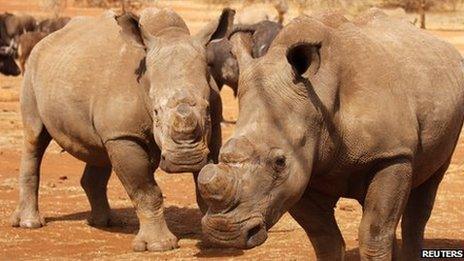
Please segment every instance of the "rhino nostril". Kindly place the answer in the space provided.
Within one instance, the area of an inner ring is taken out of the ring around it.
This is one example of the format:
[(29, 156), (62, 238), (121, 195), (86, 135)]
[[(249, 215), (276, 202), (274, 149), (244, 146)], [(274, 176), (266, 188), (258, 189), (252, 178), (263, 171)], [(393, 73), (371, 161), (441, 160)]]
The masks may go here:
[(258, 224), (256, 225), (249, 230), (247, 232), (247, 241), (251, 239), (253, 237), (257, 235), (262, 228), (262, 225), (260, 224)]
[(246, 239), (245, 237), (247, 247), (250, 248), (257, 246), (263, 243), (267, 238), (267, 233), (265, 229), (263, 224), (260, 221), (260, 223), (253, 226), (247, 231), (246, 232)]

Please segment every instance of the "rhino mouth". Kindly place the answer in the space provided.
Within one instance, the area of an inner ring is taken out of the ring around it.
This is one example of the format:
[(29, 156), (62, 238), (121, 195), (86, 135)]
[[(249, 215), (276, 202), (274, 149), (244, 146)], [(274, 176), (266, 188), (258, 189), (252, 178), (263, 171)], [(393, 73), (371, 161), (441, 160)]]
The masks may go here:
[(236, 222), (235, 222), (221, 215), (207, 216), (203, 217), (202, 222), (202, 229), (205, 236), (205, 241), (213, 245), (220, 247), (231, 247), (245, 249), (249, 249), (263, 244), (267, 238), (267, 232), (266, 225), (263, 218), (260, 214), (257, 214)]
[(160, 163), (160, 168), (165, 171), (169, 173), (186, 172), (193, 172), (200, 171), (202, 167), (207, 164), (209, 151), (205, 146), (198, 146), (200, 147), (189, 149), (167, 149), (162, 152)]

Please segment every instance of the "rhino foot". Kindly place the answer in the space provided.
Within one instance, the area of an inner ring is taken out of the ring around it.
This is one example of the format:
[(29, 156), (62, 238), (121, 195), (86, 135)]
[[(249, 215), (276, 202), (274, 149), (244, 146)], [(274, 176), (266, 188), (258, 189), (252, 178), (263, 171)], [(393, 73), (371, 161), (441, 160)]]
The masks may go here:
[(29, 213), (25, 211), (21, 211), (17, 210), (13, 214), (11, 218), (11, 224), (13, 227), (32, 228), (39, 228), (45, 225), (45, 220), (39, 215), (38, 211), (32, 212), (34, 213)]
[(137, 252), (142, 252), (147, 250), (153, 252), (157, 252), (166, 251), (178, 248), (178, 240), (176, 236), (171, 233), (168, 229), (164, 230), (165, 229), (144, 228), (146, 229), (141, 229), (136, 237), (133, 242), (133, 250)]
[(87, 225), (94, 227), (108, 227), (112, 225), (113, 225), (113, 223), (110, 217), (101, 217), (97, 218), (93, 217), (89, 217), (87, 220)]
[(89, 216), (86, 223), (90, 226), (97, 227), (108, 227), (114, 225), (115, 223), (112, 219), (110, 214), (101, 214), (97, 215), (93, 214), (90, 216)]

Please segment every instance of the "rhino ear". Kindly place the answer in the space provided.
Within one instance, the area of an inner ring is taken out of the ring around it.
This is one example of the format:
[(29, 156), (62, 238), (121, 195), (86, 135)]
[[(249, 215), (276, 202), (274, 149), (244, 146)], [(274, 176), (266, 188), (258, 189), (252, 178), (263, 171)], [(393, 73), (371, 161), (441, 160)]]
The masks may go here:
[(118, 24), (121, 28), (121, 32), (120, 33), (123, 38), (128, 41), (137, 46), (145, 48), (143, 33), (139, 23), (139, 17), (131, 12), (127, 12), (119, 16), (115, 16), (115, 18)]
[(232, 30), (235, 13), (235, 10), (228, 8), (224, 8), (218, 20), (212, 22), (207, 25), (195, 35), (195, 39), (197, 39), (201, 44), (205, 46), (211, 41), (216, 39), (220, 39), (228, 36), (228, 35)]
[(234, 55), (238, 62), (239, 66), (239, 68), (243, 70), (246, 67), (250, 65), (253, 59), (252, 56), (252, 49), (253, 43), (251, 37), (251, 35), (247, 34), (236, 34), (232, 36), (230, 40), (232, 44), (232, 54)]
[(313, 43), (298, 43), (293, 45), (292, 45), (287, 49), (286, 56), (288, 62), (292, 67), (296, 75), (303, 77), (303, 75), (311, 75), (316, 73), (319, 68), (320, 64), (320, 56), (319, 52), (321, 45), (320, 43), (315, 44)]

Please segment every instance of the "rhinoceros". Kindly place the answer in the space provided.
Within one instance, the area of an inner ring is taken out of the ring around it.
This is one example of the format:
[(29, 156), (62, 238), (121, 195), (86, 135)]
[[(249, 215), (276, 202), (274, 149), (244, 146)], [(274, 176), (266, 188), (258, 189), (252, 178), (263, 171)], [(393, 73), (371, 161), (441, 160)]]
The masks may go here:
[[(233, 44), (230, 38), (236, 34), (249, 34), (251, 39), (248, 42), (249, 47), (253, 50), (252, 54), (253, 58), (259, 58), (265, 54), (275, 37), (282, 27), (279, 23), (266, 20), (253, 24), (236, 24), (228, 28), (225, 34), (226, 36), (210, 42), (207, 46), (206, 50), (207, 56), (207, 61), (209, 65), (211, 73), (217, 84), (219, 89), (221, 90), (224, 84), (229, 86), (233, 91), (235, 98), (237, 95), (239, 74), (239, 70), (236, 58), (232, 53), (232, 48)], [(233, 25), (233, 15), (231, 15), (229, 24)]]
[(299, 17), (286, 26), (277, 36), (266, 55), (254, 60), (242, 45), (236, 45), (233, 51), (237, 57), (240, 69), (239, 90), (239, 113), (235, 133), (220, 149), (219, 164), (206, 164), (198, 178), (199, 188), (210, 209), (202, 219), (202, 228), (208, 241), (225, 246), (249, 248), (265, 243), (268, 231), (287, 210), (306, 232), (319, 260), (343, 260), (345, 244), (334, 217), (334, 208), (341, 197), (356, 199), (362, 205), (363, 211), (358, 238), (361, 259), (390, 260), (395, 250), (395, 231), (401, 216), (403, 258), (407, 260), (419, 258), (425, 227), (432, 209), (438, 185), (449, 165), (464, 120), (464, 89), (463, 58), (453, 46), (407, 23), (387, 16), (378, 10), (372, 10), (352, 21), (333, 13)]
[[(168, 172), (197, 172), (209, 161), (216, 161), (221, 141), (220, 121), (221, 103), (218, 89), (208, 71), (205, 52), (205, 45), (224, 31), (219, 27), (192, 37), (183, 19), (170, 9), (146, 9), (138, 17), (129, 13), (119, 16), (109, 13), (97, 18), (75, 18), (62, 29), (46, 37), (35, 46), (28, 60), (20, 99), (24, 130), (24, 141), (19, 180), (20, 197), (18, 206), (12, 217), (13, 226), (36, 228), (44, 225), (38, 210), (39, 167), (45, 150), (52, 138), (67, 152), (86, 163), (81, 182), (91, 205), (89, 224), (97, 226), (106, 226), (110, 221), (110, 207), (107, 199), (106, 188), (110, 173), (114, 170), (134, 204), (141, 227), (133, 242), (133, 250), (138, 251), (161, 251), (176, 248), (178, 239), (169, 230), (164, 219), (162, 194), (152, 175), (158, 166)], [(229, 10), (225, 9), (220, 19), (227, 21)]]

